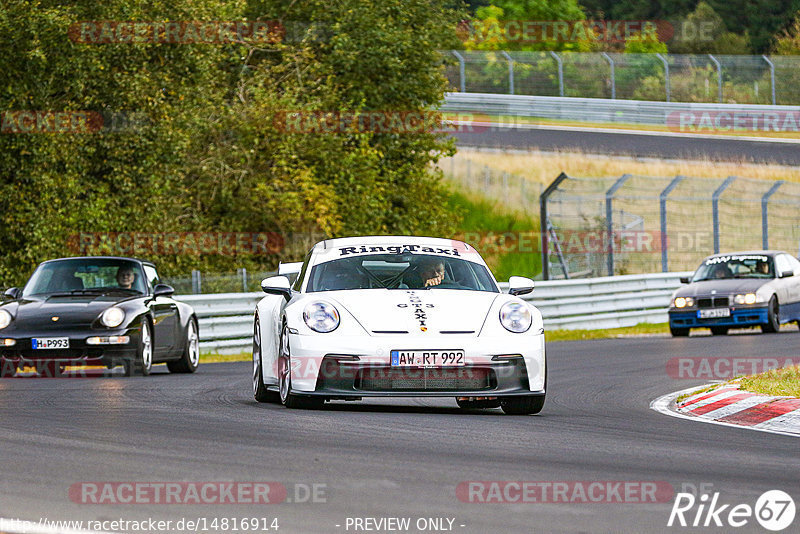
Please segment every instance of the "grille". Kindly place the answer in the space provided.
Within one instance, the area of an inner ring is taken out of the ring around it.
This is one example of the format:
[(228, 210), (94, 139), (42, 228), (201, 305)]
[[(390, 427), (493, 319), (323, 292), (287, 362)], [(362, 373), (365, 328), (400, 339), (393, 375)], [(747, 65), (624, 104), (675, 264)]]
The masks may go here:
[(725, 307), (729, 307), (729, 296), (717, 296), (715, 297), (705, 297), (697, 299), (697, 304), (699, 308), (706, 308)]
[(358, 372), (355, 381), (355, 389), (367, 391), (457, 391), (490, 389), (497, 386), (493, 370), (483, 368), (433, 369), (410, 368), (400, 369), (365, 369)]

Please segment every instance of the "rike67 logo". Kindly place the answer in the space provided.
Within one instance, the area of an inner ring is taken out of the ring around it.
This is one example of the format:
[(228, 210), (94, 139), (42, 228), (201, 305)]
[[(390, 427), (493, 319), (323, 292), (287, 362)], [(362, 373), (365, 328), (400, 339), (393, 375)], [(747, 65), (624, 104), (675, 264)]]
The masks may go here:
[(771, 490), (762, 494), (756, 501), (754, 506), (744, 503), (735, 505), (719, 503), (720, 492), (715, 492), (710, 497), (707, 492), (697, 497), (691, 493), (677, 493), (671, 512), (667, 526), (696, 527), (728, 527), (738, 528), (749, 524), (753, 518), (766, 530), (777, 532), (786, 529), (793, 523), (796, 512), (795, 503), (791, 496), (780, 490)]

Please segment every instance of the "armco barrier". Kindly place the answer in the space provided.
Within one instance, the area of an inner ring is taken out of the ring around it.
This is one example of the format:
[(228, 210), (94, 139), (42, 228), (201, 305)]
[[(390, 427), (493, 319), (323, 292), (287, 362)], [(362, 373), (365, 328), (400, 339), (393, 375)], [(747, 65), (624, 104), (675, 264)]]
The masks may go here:
[(770, 113), (777, 117), (797, 112), (797, 106), (670, 102), (541, 96), (512, 95), (485, 93), (451, 93), (446, 94), (445, 102), (439, 109), (444, 112), (475, 114), (475, 121), (479, 122), (481, 116), (497, 115), (515, 118), (527, 117), (598, 123), (640, 124), (679, 127), (679, 113), (690, 113), (696, 116), (706, 113), (713, 117), (723, 113), (761, 117)]
[[(522, 298), (532, 302), (542, 312), (547, 329), (599, 329), (631, 326), (641, 323), (658, 323), (667, 321), (667, 308), (672, 291), (680, 285), (679, 277), (690, 276), (690, 272), (627, 275), (586, 279), (537, 282), (535, 292)], [(230, 293), (226, 294), (176, 296), (176, 298), (193, 306), (199, 321), (202, 352), (236, 353), (250, 351), (252, 344), (253, 314), (257, 302), (264, 297), (264, 293)], [(501, 289), (507, 291), (508, 283), (500, 283)]]

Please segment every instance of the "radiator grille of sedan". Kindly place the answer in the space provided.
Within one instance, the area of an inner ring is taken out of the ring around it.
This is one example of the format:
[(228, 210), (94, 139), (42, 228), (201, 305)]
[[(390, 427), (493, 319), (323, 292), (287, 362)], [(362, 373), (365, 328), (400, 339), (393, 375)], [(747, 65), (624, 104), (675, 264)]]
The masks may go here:
[(482, 390), (496, 387), (496, 379), (492, 370), (483, 368), (433, 369), (414, 368), (400, 369), (364, 369), (359, 371), (355, 380), (355, 389), (367, 391), (453, 391)]
[(703, 297), (697, 299), (697, 304), (699, 308), (706, 308), (725, 307), (729, 306), (729, 296), (717, 296), (715, 297)]

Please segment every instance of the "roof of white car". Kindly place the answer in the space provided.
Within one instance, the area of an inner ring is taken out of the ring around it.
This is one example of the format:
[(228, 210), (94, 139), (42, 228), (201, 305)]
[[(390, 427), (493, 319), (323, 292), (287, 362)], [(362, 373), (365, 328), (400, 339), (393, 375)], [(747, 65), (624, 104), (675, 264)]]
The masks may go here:
[(458, 247), (463, 250), (474, 250), (471, 246), (461, 241), (449, 239), (429, 237), (409, 236), (361, 236), (357, 237), (353, 237), (330, 239), (317, 243), (314, 248), (319, 248), (323, 249), (353, 246), (406, 245), (407, 244), (423, 246), (450, 247)]
[(354, 237), (331, 239), (317, 243), (312, 250), (314, 258), (313, 263), (320, 263), (352, 255), (376, 254), (381, 253), (403, 253), (439, 255), (443, 257), (456, 257), (481, 264), (485, 266), (485, 262), (473, 247), (461, 241), (450, 239), (428, 237), (406, 236), (362, 236)]

